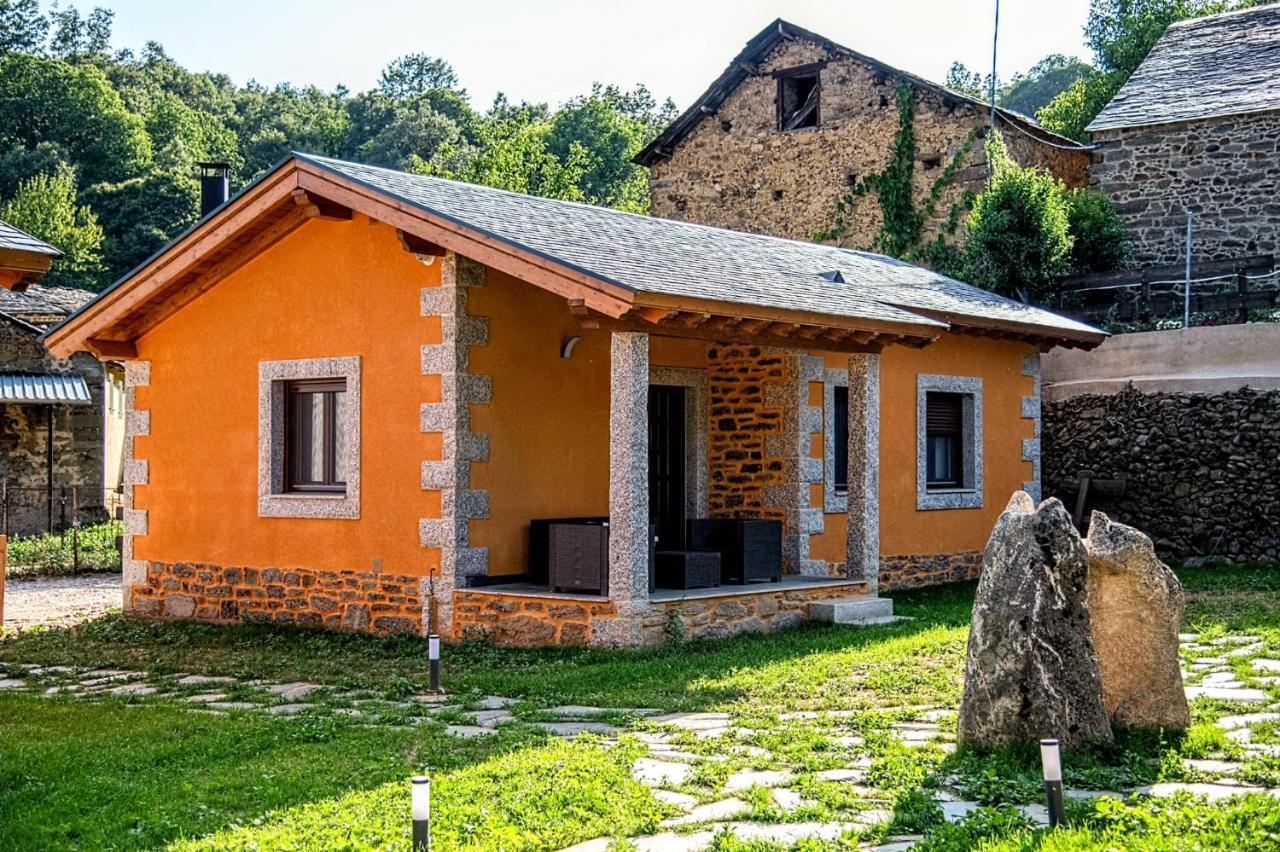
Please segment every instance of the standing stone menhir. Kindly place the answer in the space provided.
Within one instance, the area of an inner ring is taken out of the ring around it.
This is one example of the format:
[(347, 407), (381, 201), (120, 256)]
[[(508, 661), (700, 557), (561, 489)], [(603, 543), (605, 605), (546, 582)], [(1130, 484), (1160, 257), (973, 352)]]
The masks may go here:
[(1057, 498), (1044, 501), (1038, 508), (1027, 493), (1016, 492), (997, 522), (987, 546), (973, 612), (958, 733), (960, 743), (983, 748), (1056, 736), (1065, 746), (1111, 737), (1111, 728), (1104, 709), (1099, 664), (1094, 648), (1087, 600), (1088, 556), (1068, 513)]
[(1085, 544), (1089, 559), (1089, 605), (1093, 638), (1102, 677), (1104, 706), (1113, 725), (1138, 728), (1187, 728), (1191, 722), (1179, 664), (1178, 632), (1184, 610), (1184, 592), (1173, 572), (1157, 558), (1151, 539), (1135, 528), (1111, 521), (1104, 513), (1094, 511)]

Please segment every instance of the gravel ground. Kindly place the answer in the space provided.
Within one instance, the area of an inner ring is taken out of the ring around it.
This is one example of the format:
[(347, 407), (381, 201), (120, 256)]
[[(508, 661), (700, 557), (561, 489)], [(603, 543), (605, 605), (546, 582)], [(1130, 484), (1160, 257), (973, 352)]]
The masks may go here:
[(39, 625), (66, 626), (94, 618), (121, 605), (121, 574), (93, 574), (69, 577), (22, 579), (8, 578), (4, 600), (4, 628), (8, 630), (28, 628)]

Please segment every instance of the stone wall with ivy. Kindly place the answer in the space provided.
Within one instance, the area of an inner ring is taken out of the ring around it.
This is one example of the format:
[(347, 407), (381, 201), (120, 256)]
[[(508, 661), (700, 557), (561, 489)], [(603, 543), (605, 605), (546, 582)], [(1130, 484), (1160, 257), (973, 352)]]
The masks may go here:
[[(839, 216), (844, 221), (837, 242), (855, 248), (873, 247), (884, 228), (880, 193), (862, 191), (842, 213), (838, 203), (872, 175), (883, 173), (892, 163), (902, 124), (899, 91), (905, 81), (854, 58), (832, 56), (822, 45), (795, 39), (775, 47), (756, 72), (746, 78), (713, 115), (707, 115), (675, 149), (672, 156), (652, 165), (650, 179), (653, 215), (805, 240), (829, 234)], [(922, 243), (946, 232), (958, 208), (962, 218), (966, 194), (980, 191), (987, 176), (982, 142), (988, 114), (976, 105), (920, 87), (910, 88), (914, 157), (896, 170), (910, 185), (914, 209), (933, 208), (919, 230)], [(827, 60), (820, 74), (820, 126), (784, 132), (778, 130), (777, 83), (772, 72)], [(1012, 154), (1020, 163), (1048, 168), (1073, 187), (1085, 184), (1088, 159), (1086, 152), (1058, 150), (1011, 129), (1005, 134)], [(927, 203), (947, 168), (952, 172), (932, 204)]]

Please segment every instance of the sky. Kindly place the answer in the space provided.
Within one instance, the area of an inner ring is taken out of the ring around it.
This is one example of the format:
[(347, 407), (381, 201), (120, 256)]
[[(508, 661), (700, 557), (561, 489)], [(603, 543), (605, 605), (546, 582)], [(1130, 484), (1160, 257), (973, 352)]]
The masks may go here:
[[(421, 51), (451, 62), (476, 107), (487, 108), (499, 90), (513, 100), (557, 103), (589, 89), (593, 80), (626, 86), (643, 83), (660, 99), (670, 96), (681, 109), (689, 105), (753, 35), (778, 16), (904, 70), (941, 82), (955, 59), (984, 72), (990, 67), (994, 0), (653, 0), (622, 2), (575, 0), (365, 0), (358, 2), (323, 0), (73, 0), (82, 11), (101, 5), (115, 11), (115, 46), (137, 49), (150, 40), (159, 41), (186, 68), (226, 73), (236, 82), (313, 84), (329, 90), (342, 83), (354, 92), (372, 88), (382, 67), (399, 55)], [(999, 71), (1002, 77), (1024, 70), (1049, 53), (1089, 57), (1081, 36), (1089, 0), (1001, 0)]]

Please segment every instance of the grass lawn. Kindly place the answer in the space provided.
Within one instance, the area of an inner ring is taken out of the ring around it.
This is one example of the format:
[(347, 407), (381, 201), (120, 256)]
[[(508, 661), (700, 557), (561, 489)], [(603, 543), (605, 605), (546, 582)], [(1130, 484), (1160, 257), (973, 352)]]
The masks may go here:
[[(839, 849), (901, 833), (925, 836), (918, 849), (1220, 849), (1280, 848), (1280, 802), (1259, 796), (1211, 805), (1192, 799), (1117, 801), (1072, 805), (1072, 828), (1051, 837), (1014, 810), (983, 809), (959, 823), (945, 825), (935, 796), (945, 786), (983, 805), (1008, 806), (1041, 800), (1037, 760), (1030, 748), (987, 755), (950, 754), (940, 741), (909, 748), (894, 737), (894, 726), (916, 719), (921, 708), (938, 708), (951, 727), (959, 699), (972, 585), (895, 595), (897, 611), (916, 620), (877, 628), (805, 627), (779, 634), (670, 645), (634, 652), (557, 649), (522, 651), (467, 644), (445, 648), (445, 685), (466, 706), (483, 694), (518, 698), (516, 723), (474, 740), (446, 736), (442, 724), (366, 725), (340, 714), (351, 690), (388, 701), (422, 691), (426, 681), (423, 643), (262, 627), (140, 624), (113, 615), (72, 630), (36, 631), (0, 639), (0, 674), (23, 663), (121, 668), (148, 672), (158, 679), (184, 672), (322, 683), (320, 710), (290, 719), (246, 712), (220, 716), (193, 712), (182, 698), (86, 700), (0, 691), (0, 849), (96, 848), (267, 849), (408, 849), (407, 776), (425, 770), (432, 775), (437, 849), (556, 849), (600, 836), (633, 837), (656, 832), (659, 820), (680, 813), (630, 776), (630, 767), (644, 747), (629, 733), (616, 743), (553, 740), (529, 722), (559, 703), (727, 712), (734, 718), (731, 734), (707, 739), (677, 731), (670, 745), (694, 756), (692, 776), (674, 789), (703, 803), (725, 798), (731, 773), (786, 770), (804, 804), (783, 810), (764, 785), (736, 790), (747, 820), (764, 824), (816, 821), (856, 825), (837, 839), (802, 842), (804, 850)], [(1187, 758), (1242, 758), (1240, 747), (1212, 722), (1223, 714), (1256, 710), (1197, 699), (1196, 724), (1185, 737), (1127, 733), (1113, 745), (1066, 754), (1067, 785), (1075, 788), (1116, 789), (1162, 781), (1207, 780), (1182, 762)], [(1186, 628), (1207, 640), (1236, 633), (1258, 636), (1262, 646), (1253, 656), (1280, 657), (1280, 572), (1261, 567), (1180, 571), (1188, 593)], [(1246, 782), (1280, 786), (1280, 760), (1256, 758), (1246, 761)], [(788, 848), (724, 835), (714, 841), (718, 852)], [(859, 785), (829, 780), (831, 772), (857, 764), (866, 775)], [(876, 808), (889, 812), (888, 820), (857, 822)], [(638, 735), (655, 729), (631, 719)], [(1247, 657), (1232, 663), (1247, 677)]]

